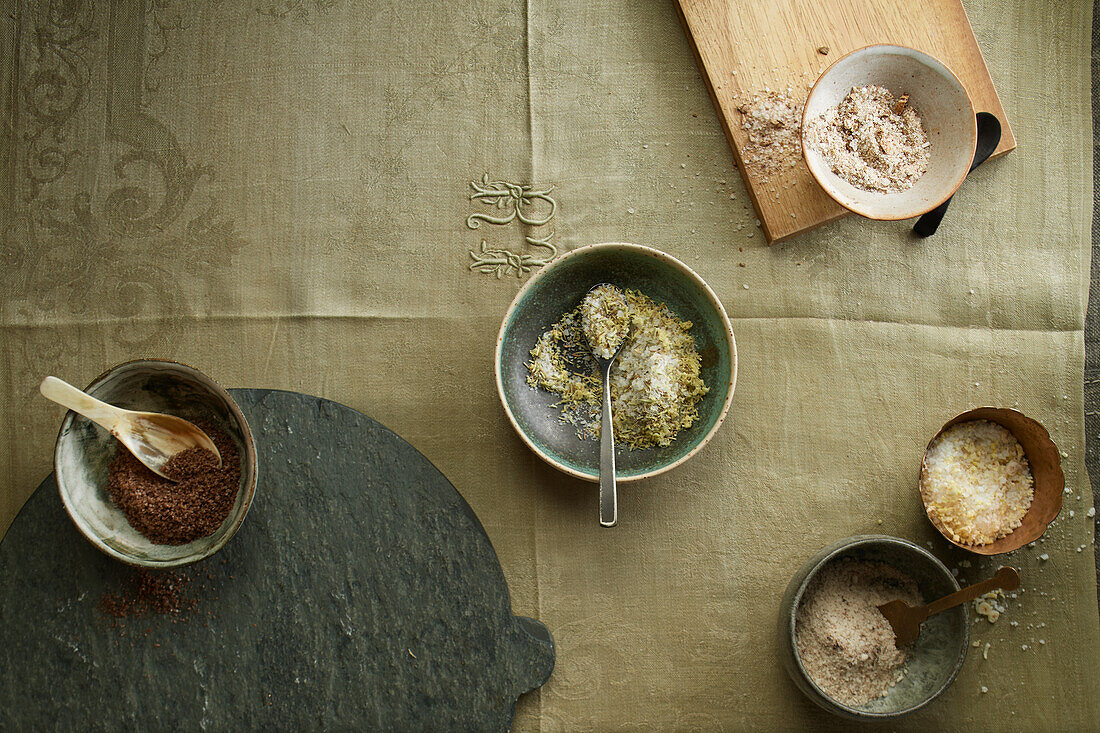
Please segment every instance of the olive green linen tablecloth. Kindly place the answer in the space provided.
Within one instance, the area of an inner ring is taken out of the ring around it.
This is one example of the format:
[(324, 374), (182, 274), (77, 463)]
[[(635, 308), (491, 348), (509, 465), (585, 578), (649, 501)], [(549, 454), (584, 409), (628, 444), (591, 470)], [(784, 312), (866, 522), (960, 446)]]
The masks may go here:
[[(1006, 560), (1021, 567), (1025, 590), (998, 624), (975, 623), (972, 652), (956, 684), (934, 705), (889, 728), (897, 730), (1084, 730), (1100, 726), (1100, 655), (1088, 483), (1083, 467), (1082, 374), (1091, 192), (1089, 2), (967, 2), (967, 9), (1021, 146), (1015, 153), (981, 168), (962, 190), (938, 235), (921, 243), (908, 237), (908, 224), (846, 220), (772, 248), (766, 247), (673, 7), (628, 0), (365, 4), (346, 0), (6, 3), (2, 26), (3, 233), (0, 268), (0, 528), (49, 471), (59, 411), (36, 394), (46, 373), (84, 384), (117, 361), (152, 356), (191, 362), (226, 385), (292, 389), (332, 398), (371, 415), (412, 442), (452, 480), (480, 517), (501, 558), (516, 612), (545, 621), (558, 643), (557, 667), (546, 687), (520, 700), (515, 730), (845, 730), (801, 697), (780, 667), (774, 623), (780, 596), (796, 566), (823, 545), (850, 534), (884, 532), (925, 543), (970, 581)], [(740, 351), (739, 380), (730, 416), (714, 441), (689, 463), (656, 479), (621, 488), (620, 527), (597, 527), (595, 488), (552, 471), (524, 447), (505, 420), (492, 379), (492, 352), (501, 317), (529, 269), (556, 251), (609, 239), (653, 245), (686, 261), (712, 285), (729, 310)], [(1064, 454), (1066, 506), (1043, 542), (997, 561), (972, 561), (939, 538), (923, 516), (915, 487), (923, 446), (945, 420), (968, 407), (986, 404), (1015, 406), (1046, 424)]]

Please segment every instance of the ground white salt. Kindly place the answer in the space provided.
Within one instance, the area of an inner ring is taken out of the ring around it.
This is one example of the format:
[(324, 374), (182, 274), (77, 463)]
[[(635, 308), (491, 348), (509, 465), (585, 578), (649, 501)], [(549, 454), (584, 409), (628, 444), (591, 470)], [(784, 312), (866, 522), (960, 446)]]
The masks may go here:
[(835, 173), (856, 187), (872, 192), (895, 193), (907, 190), (927, 171), (931, 150), (931, 143), (916, 109), (908, 103), (908, 94), (896, 99), (890, 91), (880, 86), (868, 85), (853, 88), (839, 105), (807, 122), (806, 137), (810, 146), (819, 152)]
[(857, 706), (882, 697), (904, 676), (905, 651), (897, 648), (894, 632), (877, 606), (899, 598), (912, 606), (923, 603), (915, 582), (911, 577), (883, 563), (845, 559), (828, 564), (808, 586), (797, 611), (795, 641), (802, 664), (813, 681), (831, 698), (849, 706)]

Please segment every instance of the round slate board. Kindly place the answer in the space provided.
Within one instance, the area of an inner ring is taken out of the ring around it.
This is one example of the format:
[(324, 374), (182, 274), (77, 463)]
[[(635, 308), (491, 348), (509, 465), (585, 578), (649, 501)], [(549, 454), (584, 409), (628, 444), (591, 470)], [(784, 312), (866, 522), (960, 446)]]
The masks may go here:
[(545, 683), (554, 665), (554, 645), (542, 623), (512, 614), (506, 582), (491, 543), (471, 509), (450, 483), (424, 456), (388, 429), (352, 409), (327, 400), (291, 392), (231, 389), (254, 431), (260, 458), (257, 497), (241, 530), (218, 555), (181, 571), (189, 580), (179, 595), (195, 605), (180, 614), (114, 618), (98, 610), (103, 597), (127, 588), (139, 572), (105, 556), (79, 535), (63, 510), (52, 475), (38, 487), (0, 544), (0, 729), (231, 729), (508, 730), (518, 696)]

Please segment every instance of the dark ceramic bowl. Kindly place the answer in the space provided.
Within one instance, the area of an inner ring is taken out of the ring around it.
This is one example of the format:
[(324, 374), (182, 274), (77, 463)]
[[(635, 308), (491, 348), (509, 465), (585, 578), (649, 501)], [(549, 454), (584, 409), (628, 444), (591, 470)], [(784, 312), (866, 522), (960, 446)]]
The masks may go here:
[(534, 452), (556, 468), (581, 479), (599, 481), (599, 442), (579, 439), (574, 426), (558, 421), (557, 396), (526, 384), (526, 363), (539, 336), (579, 303), (591, 287), (603, 281), (639, 291), (658, 302), (666, 304), (678, 317), (691, 321), (696, 348), (701, 357), (701, 378), (710, 391), (698, 403), (699, 419), (668, 446), (637, 450), (621, 447), (616, 452), (617, 476), (620, 483), (654, 476), (685, 462), (708, 442), (724, 420), (733, 395), (737, 371), (736, 345), (729, 320), (718, 297), (695, 272), (678, 260), (658, 250), (634, 244), (606, 243), (582, 247), (560, 256), (532, 277), (521, 289), (505, 315), (496, 346), (495, 363), (496, 382), (504, 409), (515, 430)]
[(883, 697), (858, 707), (849, 706), (832, 699), (810, 678), (801, 662), (795, 641), (795, 624), (796, 614), (807, 586), (824, 566), (844, 558), (882, 562), (906, 573), (914, 579), (924, 600), (928, 602), (957, 591), (960, 587), (948, 568), (928, 551), (907, 540), (883, 535), (867, 535), (844, 539), (821, 550), (806, 562), (790, 581), (780, 606), (779, 623), (781, 654), (785, 668), (797, 687), (816, 704), (836, 715), (859, 721), (891, 720), (918, 710), (942, 694), (955, 680), (965, 660), (969, 641), (969, 631), (967, 603), (931, 617), (924, 623), (906, 666), (904, 678)]
[(183, 545), (156, 545), (133, 528), (112, 501), (106, 489), (108, 466), (116, 451), (125, 449), (107, 431), (74, 412), (67, 413), (61, 426), (55, 450), (55, 476), (64, 506), (80, 532), (94, 545), (108, 555), (131, 565), (162, 568), (184, 565), (206, 558), (224, 546), (240, 527), (253, 499), (257, 482), (257, 458), (255, 444), (245, 417), (232, 397), (216, 382), (192, 367), (175, 362), (158, 360), (136, 360), (113, 367), (91, 383), (85, 391), (98, 399), (123, 408), (168, 413), (193, 421), (200, 420), (211, 422), (225, 432), (236, 444), (241, 461), (241, 482), (234, 506), (221, 526), (212, 534)]

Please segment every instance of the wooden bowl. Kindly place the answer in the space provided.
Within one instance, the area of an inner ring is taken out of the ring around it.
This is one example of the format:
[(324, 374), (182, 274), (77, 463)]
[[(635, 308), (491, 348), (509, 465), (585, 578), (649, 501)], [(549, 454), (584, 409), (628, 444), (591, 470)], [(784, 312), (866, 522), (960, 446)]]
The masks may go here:
[[(911, 48), (887, 45), (875, 45), (859, 49), (841, 58), (823, 72), (809, 93), (804, 109), (802, 148), (810, 172), (825, 192), (842, 206), (864, 217), (880, 220), (900, 220), (919, 216), (935, 208), (953, 195), (965, 178), (973, 160), (977, 138), (975, 110), (966, 89), (950, 69), (937, 59)], [(807, 123), (840, 103), (853, 87), (870, 84), (886, 87), (895, 95), (910, 94), (910, 104), (918, 110), (931, 142), (931, 156), (927, 170), (908, 190), (896, 193), (871, 192), (854, 186), (833, 171), (822, 155), (810, 146), (805, 136)]]
[(701, 277), (683, 263), (658, 249), (627, 243), (604, 243), (584, 246), (561, 255), (539, 271), (519, 291), (505, 315), (496, 344), (494, 367), (497, 389), (507, 417), (522, 440), (543, 460), (571, 476), (594, 482), (599, 478), (599, 441), (578, 439), (575, 426), (558, 421), (554, 406), (559, 397), (526, 384), (526, 363), (539, 336), (581, 301), (592, 286), (603, 281), (642, 292), (657, 302), (666, 304), (678, 316), (692, 322), (691, 332), (701, 359), (700, 376), (710, 391), (698, 403), (699, 419), (667, 446), (633, 450), (620, 445), (616, 451), (617, 479), (620, 483), (656, 476), (690, 459), (713, 437), (729, 411), (737, 375), (737, 350), (732, 328), (721, 301)]
[[(981, 555), (988, 556), (1011, 552), (1041, 537), (1050, 523), (1058, 516), (1062, 505), (1065, 479), (1060, 463), (1060, 455), (1057, 447), (1042, 424), (1011, 408), (978, 407), (962, 413), (948, 421), (929, 442), (922, 460), (919, 488), (926, 512), (936, 529), (950, 542), (960, 548)], [(959, 423), (983, 419), (996, 423), (1009, 430), (1022, 446), (1031, 469), (1034, 481), (1034, 493), (1032, 502), (1019, 527), (1004, 537), (986, 545), (970, 545), (956, 542), (939, 522), (928, 513), (925, 489), (928, 450), (947, 429)]]

